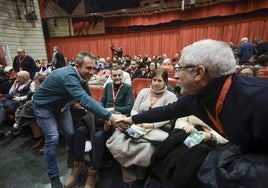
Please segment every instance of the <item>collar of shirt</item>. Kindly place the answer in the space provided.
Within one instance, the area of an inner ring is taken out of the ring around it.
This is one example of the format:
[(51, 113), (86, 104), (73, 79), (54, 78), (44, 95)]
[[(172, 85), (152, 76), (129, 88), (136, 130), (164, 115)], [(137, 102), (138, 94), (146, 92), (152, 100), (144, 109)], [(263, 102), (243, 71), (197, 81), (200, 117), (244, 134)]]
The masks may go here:
[(82, 78), (75, 66), (73, 68), (75, 69), (79, 77), (81, 82), (85, 82), (86, 80)]

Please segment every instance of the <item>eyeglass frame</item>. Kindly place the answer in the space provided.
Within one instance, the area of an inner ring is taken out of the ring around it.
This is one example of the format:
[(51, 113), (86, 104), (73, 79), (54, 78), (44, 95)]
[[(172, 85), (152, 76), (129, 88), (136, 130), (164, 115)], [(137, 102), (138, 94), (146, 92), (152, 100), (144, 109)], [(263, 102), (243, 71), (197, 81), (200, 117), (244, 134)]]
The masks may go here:
[(178, 63), (178, 66), (174, 69), (177, 69), (179, 71), (191, 68), (194, 68), (198, 66), (199, 65), (190, 65), (180, 66)]

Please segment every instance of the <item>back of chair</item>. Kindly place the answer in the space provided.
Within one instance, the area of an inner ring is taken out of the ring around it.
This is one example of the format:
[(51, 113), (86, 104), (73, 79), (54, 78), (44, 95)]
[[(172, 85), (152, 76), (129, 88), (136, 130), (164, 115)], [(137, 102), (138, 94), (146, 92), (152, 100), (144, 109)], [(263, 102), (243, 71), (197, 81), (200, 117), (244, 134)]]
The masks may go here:
[(105, 69), (100, 71), (97, 73), (97, 75), (102, 76), (105, 74), (105, 75), (109, 76), (111, 71), (109, 69)]
[(257, 74), (259, 77), (266, 78), (268, 77), (268, 69), (261, 69), (257, 71)]
[(135, 99), (140, 91), (141, 90), (144, 88), (145, 88), (149, 87), (151, 83), (151, 79), (145, 78), (134, 78), (132, 82), (132, 89), (134, 92), (133, 91), (134, 96), (134, 100)]
[(96, 101), (100, 102), (104, 92), (104, 88), (102, 87), (90, 86), (89, 89), (90, 87), (90, 92), (92, 96), (92, 99), (93, 97)]
[(168, 82), (169, 85), (174, 86), (178, 83), (178, 81), (174, 79), (169, 79)]

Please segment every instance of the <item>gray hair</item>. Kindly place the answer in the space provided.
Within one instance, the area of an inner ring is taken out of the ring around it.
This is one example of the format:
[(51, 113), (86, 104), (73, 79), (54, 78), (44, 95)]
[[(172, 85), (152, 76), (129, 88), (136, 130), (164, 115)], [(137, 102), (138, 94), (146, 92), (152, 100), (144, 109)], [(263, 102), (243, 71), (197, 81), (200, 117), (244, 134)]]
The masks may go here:
[(94, 55), (90, 53), (85, 51), (80, 51), (82, 52), (79, 52), (75, 60), (75, 64), (81, 65), (82, 63), (83, 65), (83, 60), (85, 56), (87, 56), (94, 61), (96, 61), (94, 59)]
[(19, 48), (18, 47), (17, 52), (21, 52), (25, 53), (25, 50), (21, 48)]
[(248, 42), (248, 38), (247, 37), (243, 37), (242, 39), (241, 37), (241, 42), (246, 42), (244, 41)]
[(19, 71), (17, 74), (17, 76), (20, 76), (26, 79), (30, 79), (30, 75), (29, 72), (25, 71)]
[(235, 72), (236, 62), (234, 55), (230, 46), (226, 43), (225, 42), (208, 39), (204, 40), (201, 40), (183, 48), (179, 62), (184, 62), (186, 66), (187, 65), (197, 65), (195, 66), (201, 65), (205, 67), (208, 72), (208, 74), (211, 79), (216, 78), (218, 78), (225, 75), (231, 74)]

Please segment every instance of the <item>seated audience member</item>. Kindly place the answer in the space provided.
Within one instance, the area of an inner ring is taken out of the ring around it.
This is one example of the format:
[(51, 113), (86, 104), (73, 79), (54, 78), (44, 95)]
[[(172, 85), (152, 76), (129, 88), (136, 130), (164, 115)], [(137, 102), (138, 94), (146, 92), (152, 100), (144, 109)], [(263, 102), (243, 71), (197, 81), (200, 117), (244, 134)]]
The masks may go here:
[[(224, 146), (229, 141), (223, 137), (195, 116), (186, 116), (188, 117), (178, 118), (175, 124), (175, 128), (174, 129), (166, 140), (160, 144), (160, 145), (155, 151), (152, 157), (152, 161), (151, 165), (149, 169), (150, 177), (148, 182), (146, 185), (147, 188), (162, 187), (198, 187), (198, 181), (197, 177), (198, 171), (203, 162), (210, 151), (215, 150), (219, 148)], [(185, 142), (186, 138), (192, 134), (203, 136), (201, 141), (200, 139), (200, 143), (195, 146)]]
[(110, 75), (104, 74), (102, 75), (94, 74), (90, 80), (91, 81), (88, 81), (89, 86), (103, 87), (107, 80), (109, 76)]
[(257, 36), (253, 39), (257, 52), (257, 56), (259, 57), (264, 54), (268, 55), (268, 42), (263, 41), (261, 37)]
[(5, 95), (3, 94), (7, 94), (9, 91), (13, 83), (13, 81), (9, 79), (8, 73), (9, 71), (9, 69), (7, 73), (5, 70), (6, 69), (0, 68), (0, 95), (3, 95), (2, 97)]
[(249, 59), (249, 66), (255, 66), (257, 63), (258, 57), (256, 55), (252, 55)]
[(157, 69), (157, 63), (154, 61), (152, 61), (149, 65), (148, 70), (145, 72), (144, 77), (147, 78), (151, 79), (152, 78), (152, 74), (155, 69)]
[(267, 69), (268, 65), (268, 54), (266, 55), (261, 55), (258, 60), (258, 64), (261, 66), (263, 66), (261, 67)]
[(30, 85), (31, 81), (29, 73), (26, 71), (21, 71), (17, 73), (17, 78), (14, 82), (9, 91), (9, 94), (6, 94), (4, 99), (1, 99), (0, 102), (0, 129), (2, 129), (1, 134), (3, 134), (3, 130), (5, 125), (5, 122), (7, 117), (7, 113), (15, 113), (16, 109), (24, 103), (27, 98), (27, 95), (30, 90)]
[[(36, 120), (33, 112), (32, 105), (32, 99), (31, 101), (32, 96), (35, 91), (44, 80), (46, 76), (41, 74), (39, 74), (33, 79), (34, 86), (30, 88), (30, 90), (27, 94), (27, 98), (25, 103), (19, 107), (17, 109), (15, 113), (15, 122), (11, 130), (9, 130), (6, 134), (7, 136), (11, 135), (15, 137), (16, 135), (17, 137), (22, 129), (22, 126), (26, 126), (24, 124), (26, 123), (30, 125), (35, 125)], [(39, 129), (41, 129), (38, 127), (33, 127)]]
[[(150, 88), (145, 88), (140, 91), (134, 103), (134, 105), (131, 111), (132, 116), (139, 113), (149, 110), (149, 109), (167, 105), (170, 103), (175, 102), (177, 99), (176, 95), (171, 92), (167, 90), (168, 77), (168, 73), (163, 69), (155, 69), (152, 75), (151, 84)], [(123, 177), (123, 186), (127, 188), (130, 187), (136, 187), (145, 176), (144, 172), (145, 168), (140, 166), (134, 165), (128, 167), (124, 167), (121, 165)], [(154, 123), (148, 123), (136, 124), (139, 126), (146, 129), (150, 129), (159, 128), (164, 126), (170, 123), (170, 120), (163, 121)], [(119, 144), (118, 147), (122, 147)], [(146, 143), (150, 144), (149, 141)], [(132, 159), (127, 159), (130, 160)]]
[(141, 58), (138, 56), (137, 56), (134, 62), (136, 63), (134, 64), (136, 65), (132, 66), (132, 61), (131, 64), (131, 68), (130, 73), (131, 79), (133, 82), (133, 79), (138, 78), (143, 78), (143, 74), (141, 68), (143, 66), (139, 65), (143, 62), (141, 62)]
[(247, 76), (251, 77), (255, 77), (256, 75), (256, 69), (252, 66), (245, 66), (247, 67), (242, 67), (238, 72), (238, 74)]
[(160, 68), (162, 68), (166, 70), (167, 72), (175, 70), (174, 69), (174, 68), (172, 64), (171, 63), (171, 59), (169, 58), (165, 58), (160, 66)]
[(147, 68), (148, 67), (146, 63), (147, 62), (144, 62), (140, 55), (138, 55), (134, 58), (135, 60), (139, 65), (138, 69), (139, 67), (139, 69), (143, 68)]
[(143, 58), (142, 62), (146, 65), (146, 68), (148, 68), (151, 61), (151, 58), (147, 55), (146, 54)]
[(168, 90), (174, 93), (177, 97), (181, 96), (180, 90), (179, 75), (179, 66), (177, 63), (174, 67), (174, 72), (175, 72), (174, 76), (174, 80), (177, 81), (174, 85), (170, 86), (172, 85), (168, 85)]
[[(106, 135), (105, 131), (110, 128), (107, 123), (104, 131), (100, 130), (95, 133), (95, 122), (100, 119), (91, 113), (84, 116), (78, 125), (77, 129), (75, 133), (75, 147), (74, 160), (72, 168), (72, 172), (70, 176), (65, 180), (64, 185), (66, 188), (71, 187), (75, 184), (80, 175), (87, 169), (84, 157), (85, 143), (88, 135), (90, 135), (90, 138), (92, 146), (92, 152), (91, 165), (88, 169), (88, 174), (85, 186), (85, 188), (91, 188), (95, 187), (96, 181), (96, 177), (97, 173), (101, 166), (103, 161), (103, 157), (105, 149)], [(120, 113), (129, 116), (131, 110), (133, 105), (132, 89), (130, 85), (122, 82), (123, 76), (123, 72), (121, 68), (116, 66), (111, 69), (111, 76), (112, 82), (107, 83), (105, 87), (104, 93), (100, 102), (102, 106), (113, 113)]]
[[(179, 61), (180, 70), (179, 75), (182, 96), (174, 103), (164, 106), (152, 109), (139, 114), (123, 118), (124, 126), (134, 124), (157, 122), (192, 115), (196, 116), (224, 137), (229, 139), (230, 146), (215, 152), (209, 153), (208, 157), (212, 160), (213, 157), (213, 163), (208, 160), (212, 165), (218, 164), (225, 153), (233, 153), (228, 160), (231, 159), (228, 164), (235, 163), (239, 172), (231, 171), (227, 178), (222, 172), (227, 169), (223, 166), (224, 170), (220, 171), (216, 166), (211, 166), (211, 172), (218, 170), (219, 173), (212, 173), (211, 181), (215, 182), (216, 185), (220, 185), (223, 179), (225, 187), (238, 187), (242, 182), (244, 187), (253, 187), (251, 181), (244, 182), (244, 180), (250, 178), (254, 179), (256, 176), (251, 176), (247, 167), (253, 165), (255, 170), (254, 172), (259, 174), (259, 180), (254, 182), (259, 184), (260, 187), (268, 187), (266, 175), (268, 170), (267, 158), (268, 150), (268, 109), (267, 111), (268, 102), (267, 98), (268, 92), (268, 80), (255, 77), (252, 78), (235, 74), (236, 65), (236, 61), (231, 49), (227, 43), (210, 39), (206, 39), (194, 43), (184, 48), (181, 53), (181, 57)], [(239, 163), (243, 157), (248, 158), (248, 164), (243, 163), (240, 167)], [(210, 183), (201, 181), (206, 184)], [(234, 177), (235, 174), (239, 175)]]
[(129, 65), (125, 70), (128, 74), (129, 72), (130, 77), (131, 77), (133, 73), (135, 68), (137, 68), (135, 66), (136, 62), (133, 60), (131, 60)]
[(268, 75), (268, 55), (261, 55), (258, 59), (258, 64), (254, 67), (259, 70), (255, 71), (257, 72), (257, 76), (260, 77), (265, 77), (265, 79)]
[(100, 59), (96, 62), (98, 62), (97, 67), (97, 72), (102, 71), (100, 70), (105, 70), (105, 59), (103, 58), (98, 58)]
[[(131, 81), (130, 74), (127, 72), (122, 70), (123, 72), (122, 82), (131, 85)], [(122, 69), (122, 64), (119, 60), (115, 60), (114, 62), (113, 60), (112, 66), (113, 68), (117, 67), (121, 69)], [(104, 85), (104, 87), (105, 87), (107, 83), (111, 82), (114, 80), (111, 78), (111, 74), (106, 81)]]
[(42, 62), (41, 62), (39, 74), (49, 75), (47, 74), (51, 73), (52, 70), (50, 65), (49, 65), (47, 60), (46, 59), (42, 59)]

